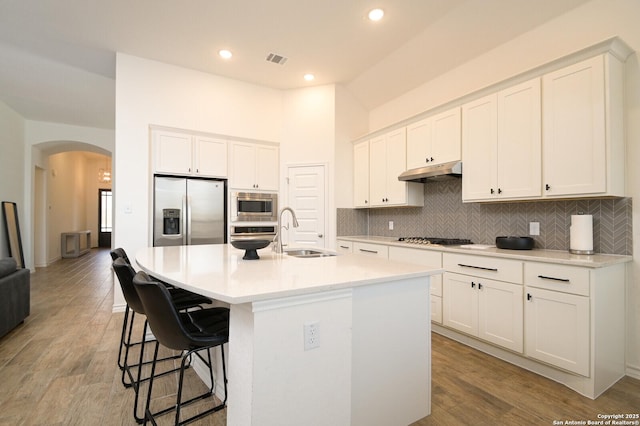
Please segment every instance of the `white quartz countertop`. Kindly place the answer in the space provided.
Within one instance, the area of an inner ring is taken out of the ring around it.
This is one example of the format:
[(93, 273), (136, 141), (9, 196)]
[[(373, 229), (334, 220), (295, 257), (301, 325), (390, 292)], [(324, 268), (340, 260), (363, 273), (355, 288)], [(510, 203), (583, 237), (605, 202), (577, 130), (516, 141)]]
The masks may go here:
[(164, 281), (211, 298), (234, 304), (348, 288), (442, 273), (442, 269), (433, 269), (422, 266), (351, 254), (339, 254), (335, 256), (311, 258), (298, 258), (273, 252), (270, 246), (258, 251), (260, 260), (243, 260), (244, 251), (236, 249), (227, 244), (162, 247), (151, 247), (140, 249), (136, 254), (136, 262), (142, 270)]
[(426, 250), (432, 250), (441, 252), (460, 253), (472, 255), (486, 256), (527, 261), (553, 263), (594, 268), (599, 268), (621, 263), (629, 262), (633, 260), (632, 256), (604, 254), (584, 255), (578, 255), (569, 253), (568, 251), (535, 249), (531, 250), (515, 250), (499, 249), (495, 247), (489, 247), (478, 245), (466, 247), (462, 246), (423, 245), (399, 242), (397, 237), (363, 236), (338, 236), (338, 240), (352, 241)]

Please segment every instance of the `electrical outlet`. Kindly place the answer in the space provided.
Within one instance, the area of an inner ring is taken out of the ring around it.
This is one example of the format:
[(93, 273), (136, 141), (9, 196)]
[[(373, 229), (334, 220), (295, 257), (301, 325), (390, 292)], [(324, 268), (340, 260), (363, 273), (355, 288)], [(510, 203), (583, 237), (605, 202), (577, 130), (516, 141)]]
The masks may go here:
[(540, 223), (538, 222), (530, 222), (529, 225), (529, 234), (533, 236), (537, 236), (540, 235)]
[(389, 230), (393, 230), (394, 228), (394, 223), (393, 221), (389, 221), (389, 225), (388, 223)]
[(319, 324), (318, 320), (314, 322), (308, 322), (304, 324), (304, 349), (305, 351), (316, 348), (320, 346)]

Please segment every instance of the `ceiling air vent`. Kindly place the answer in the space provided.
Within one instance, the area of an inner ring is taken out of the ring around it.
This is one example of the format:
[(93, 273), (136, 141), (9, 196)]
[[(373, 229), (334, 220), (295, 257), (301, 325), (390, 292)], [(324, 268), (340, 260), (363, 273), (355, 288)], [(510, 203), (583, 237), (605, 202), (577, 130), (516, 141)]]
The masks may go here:
[(284, 65), (288, 59), (288, 58), (274, 53), (270, 53), (267, 57), (266, 60), (269, 62), (276, 63), (274, 64)]

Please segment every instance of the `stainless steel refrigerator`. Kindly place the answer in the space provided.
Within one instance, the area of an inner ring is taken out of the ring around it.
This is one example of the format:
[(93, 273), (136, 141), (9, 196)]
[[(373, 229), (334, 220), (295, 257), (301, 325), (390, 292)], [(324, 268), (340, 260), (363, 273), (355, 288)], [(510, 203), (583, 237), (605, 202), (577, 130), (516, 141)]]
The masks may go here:
[(154, 176), (154, 219), (153, 236), (154, 246), (196, 245), (205, 244), (219, 244), (226, 243), (226, 180), (158, 176)]

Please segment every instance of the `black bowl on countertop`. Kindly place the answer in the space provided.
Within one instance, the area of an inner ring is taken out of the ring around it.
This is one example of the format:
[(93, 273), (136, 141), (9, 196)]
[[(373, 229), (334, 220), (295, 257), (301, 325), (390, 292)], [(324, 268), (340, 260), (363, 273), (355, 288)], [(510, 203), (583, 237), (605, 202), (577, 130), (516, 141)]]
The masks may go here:
[(495, 238), (496, 247), (501, 249), (522, 250), (529, 250), (533, 249), (534, 244), (534, 240), (530, 237), (508, 236), (500, 236)]
[(247, 239), (245, 240), (232, 240), (231, 245), (236, 248), (245, 250), (245, 255), (244, 253), (243, 259), (248, 260), (254, 260), (259, 259), (257, 252), (257, 250), (267, 247), (271, 242), (270, 240), (258, 239)]

